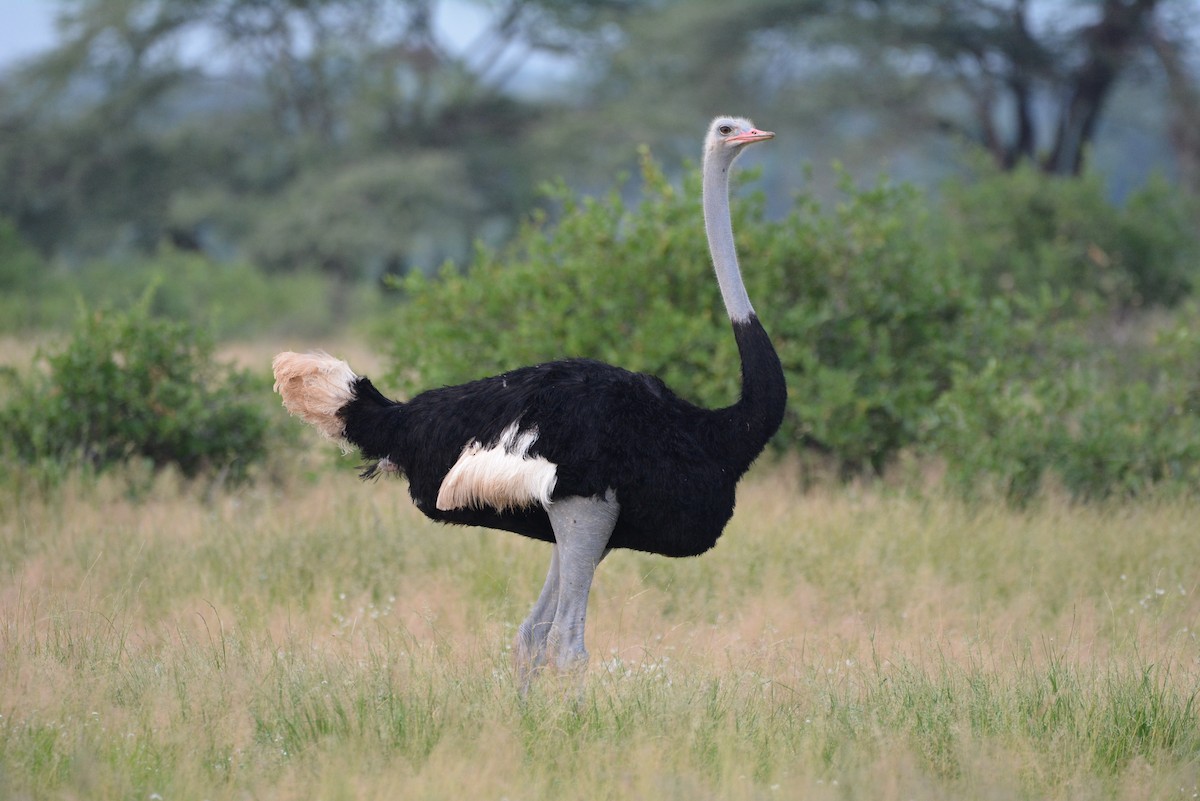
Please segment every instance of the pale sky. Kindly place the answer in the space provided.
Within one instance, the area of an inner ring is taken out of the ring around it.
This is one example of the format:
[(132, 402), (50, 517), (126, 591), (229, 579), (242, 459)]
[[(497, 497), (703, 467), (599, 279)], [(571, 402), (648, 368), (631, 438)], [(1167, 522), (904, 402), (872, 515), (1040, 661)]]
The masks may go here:
[(55, 42), (54, 17), (57, 4), (46, 0), (0, 0), (0, 68), (8, 67), (14, 62), (48, 48)]
[[(50, 0), (0, 0), (0, 73), (20, 61), (52, 47), (58, 41), (54, 21), (60, 3)], [(484, 26), (484, 18), (478, 7), (449, 0), (438, 6), (440, 29), (450, 47), (467, 48)], [(544, 89), (549, 76), (562, 76), (569, 68), (569, 59), (544, 53), (537, 53), (528, 58), (509, 87), (519, 92), (523, 85)], [(204, 50), (205, 39), (194, 36), (183, 43), (181, 55), (185, 63), (201, 64), (212, 58), (211, 52)], [(519, 59), (528, 55), (517, 46), (513, 51)], [(188, 57), (206, 54), (193, 62)]]

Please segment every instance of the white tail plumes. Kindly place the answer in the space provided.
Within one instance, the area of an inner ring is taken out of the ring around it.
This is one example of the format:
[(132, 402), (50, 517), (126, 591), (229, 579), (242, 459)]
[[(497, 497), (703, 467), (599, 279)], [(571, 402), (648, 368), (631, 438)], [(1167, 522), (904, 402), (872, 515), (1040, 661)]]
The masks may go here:
[(306, 353), (282, 352), (273, 359), (272, 366), (275, 380), (274, 391), (280, 393), (285, 408), (292, 414), (313, 425), (326, 437), (344, 443), (344, 422), (336, 413), (353, 399), (353, 386), (358, 377), (347, 363), (322, 352)]
[(557, 466), (542, 457), (530, 457), (526, 454), (539, 435), (536, 428), (520, 431), (516, 422), (502, 431), (498, 442), (486, 448), (477, 440), (465, 446), (459, 458), (442, 481), (436, 503), (438, 510), (491, 507), (501, 511), (528, 506), (536, 502), (548, 507), (557, 479)]

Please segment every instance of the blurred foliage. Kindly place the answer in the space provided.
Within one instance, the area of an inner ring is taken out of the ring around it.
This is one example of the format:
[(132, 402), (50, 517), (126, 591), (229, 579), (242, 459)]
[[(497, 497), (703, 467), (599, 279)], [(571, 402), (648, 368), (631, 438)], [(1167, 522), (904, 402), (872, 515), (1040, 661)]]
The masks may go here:
[(70, 339), (61, 350), (44, 356), (46, 370), (33, 369), (17, 379), (0, 412), (4, 451), (21, 462), (57, 468), (81, 464), (96, 470), (135, 460), (144, 460), (157, 469), (172, 464), (188, 477), (204, 473), (232, 480), (245, 478), (249, 469), (266, 457), (269, 424), (266, 412), (255, 396), (262, 389), (248, 374), (213, 362), (213, 343), (196, 327), (154, 316), (150, 310), (152, 294), (148, 292), (141, 302), (126, 312), (83, 311)]
[(968, 341), (960, 333), (974, 315), (977, 295), (970, 280), (941, 248), (930, 247), (929, 213), (914, 188), (882, 182), (858, 190), (842, 175), (842, 200), (826, 210), (809, 198), (801, 198), (798, 211), (780, 224), (762, 223), (761, 233), (741, 240), (748, 264), (761, 265), (762, 279), (748, 282), (754, 298), (763, 298), (761, 314), (775, 339), (788, 375), (791, 399), (784, 436), (806, 433), (835, 457), (844, 471), (879, 470), (902, 448), (913, 443), (926, 408), (949, 383), (949, 367), (967, 358)]
[[(417, 157), (381, 157), (323, 173), (307, 174), (295, 181), (269, 210), (261, 213), (255, 230), (247, 236), (246, 249), (254, 263), (273, 271), (295, 270), (296, 265), (309, 264), (343, 280), (352, 280), (364, 272), (371, 277), (398, 270), (411, 255), (431, 261), (464, 256), (466, 251), (454, 250), (470, 240), (467, 227), (473, 206), (478, 206), (462, 164), (446, 155), (428, 154)], [(419, 253), (422, 242), (431, 252)]]
[(44, 296), (44, 274), (45, 266), (41, 257), (21, 238), (14, 225), (0, 217), (0, 318), (10, 330), (19, 330), (31, 327), (41, 322), (30, 308), (30, 298)]
[(938, 399), (931, 413), (928, 447), (947, 461), (950, 481), (969, 497), (998, 493), (1018, 505), (1032, 501), (1048, 478), (1061, 483), (1075, 498), (1088, 499), (1135, 495), (1165, 483), (1191, 492), (1200, 480), (1200, 310), (1189, 304), (1173, 323), (1147, 341), (1132, 348), (1100, 348), (1086, 338), (1077, 321), (1026, 327), (1026, 336), (1036, 334), (1038, 358), (1006, 358), (1007, 352), (993, 356), (978, 370), (959, 365), (952, 387)]
[(11, 230), (0, 225), (0, 281), (5, 282), (0, 297), (0, 333), (19, 335), (70, 328), (77, 320), (80, 303), (103, 308), (123, 308), (135, 303), (150, 290), (148, 310), (153, 314), (208, 330), (221, 339), (268, 335), (308, 337), (326, 335), (345, 326), (328, 299), (339, 294), (343, 313), (372, 317), (393, 304), (393, 299), (379, 293), (377, 285), (359, 282), (348, 286), (316, 271), (296, 271), (274, 275), (242, 262), (218, 263), (200, 254), (165, 247), (153, 254), (130, 259), (94, 261), (81, 268), (48, 265)]
[[(0, 76), (0, 332), (67, 327), (82, 297), (90, 308), (122, 308), (154, 286), (125, 326), (168, 340), (196, 327), (231, 336), (323, 333), (353, 320), (384, 320), (396, 379), (407, 392), (565, 355), (587, 355), (658, 374), (698, 404), (729, 404), (737, 394), (737, 359), (704, 246), (697, 175), (675, 165), (694, 152), (704, 120), (718, 111), (753, 113), (782, 136), (760, 155), (765, 177), (734, 211), (747, 282), (788, 371), (791, 399), (779, 446), (822, 450), (846, 473), (882, 470), (905, 448), (938, 454), (964, 489), (995, 485), (1016, 502), (1031, 499), (1049, 475), (1083, 498), (1138, 491), (1154, 482), (1195, 479), (1195, 293), (1200, 252), (1196, 191), (1197, 7), (1168, 0), (916, 0), (912, 2), (551, 0), (63, 0), (56, 48)], [(33, 413), (34, 390), (59, 391), (22, 379), (23, 424), (47, 445), (62, 432)], [(836, 153), (856, 168), (810, 182), (811, 193), (791, 198), (809, 163)], [(932, 195), (888, 180), (860, 180), (884, 160), (929, 186), (956, 172)], [(636, 180), (609, 192), (614, 170), (627, 169), (636, 143), (666, 155), (666, 168), (644, 157)], [(1119, 166), (1166, 165), (1169, 179), (1129, 178)], [(98, 328), (99, 351), (77, 361), (105, 373), (102, 349), (119, 338)], [(963, 166), (947, 155), (972, 142), (984, 156)]]
[[(831, 456), (845, 473), (882, 470), (903, 448), (923, 449), (944, 459), (964, 491), (999, 483), (1012, 501), (1027, 501), (1053, 473), (1079, 498), (1138, 491), (1163, 480), (1194, 481), (1200, 471), (1200, 319), (1186, 306), (1173, 329), (1151, 341), (1116, 347), (1104, 339), (1135, 306), (1180, 302), (1196, 278), (1197, 232), (1173, 227), (1179, 196), (1150, 187), (1122, 209), (1107, 207), (1097, 181), (1069, 184), (1020, 171), (949, 187), (940, 203), (911, 187), (884, 182), (858, 189), (843, 175), (841, 200), (828, 209), (802, 195), (792, 216), (775, 223), (763, 214), (761, 196), (752, 196), (735, 205), (735, 229), (749, 290), (787, 371), (790, 402), (777, 444), (785, 448), (813, 447)], [(739, 362), (705, 248), (696, 172), (678, 190), (643, 156), (643, 201), (629, 208), (615, 192), (603, 199), (577, 199), (560, 185), (551, 194), (563, 208), (557, 226), (538, 218), (504, 251), (481, 248), (465, 272), (448, 265), (436, 279), (413, 275), (400, 282), (405, 298), (388, 328), (394, 367), (389, 377), (408, 393), (567, 355), (590, 356), (659, 375), (693, 402), (720, 406), (736, 399)], [(1170, 293), (1136, 294), (1155, 264), (1177, 272)], [(1108, 270), (1080, 271), (1095, 251), (1110, 252)], [(1020, 272), (1010, 280), (995, 271), (1011, 261)], [(1033, 211), (1013, 198), (1036, 198)], [(1133, 256), (1156, 253), (1153, 266)], [(1141, 228), (1140, 219), (1168, 222)], [(1088, 221), (1086, 209), (1106, 212)]]
[[(589, 356), (660, 376), (690, 401), (712, 406), (733, 403), (738, 393), (739, 361), (715, 281), (703, 231), (698, 172), (691, 173), (681, 192), (667, 181), (655, 161), (643, 156), (643, 201), (629, 209), (615, 192), (603, 200), (576, 200), (560, 185), (553, 194), (564, 207), (558, 225), (531, 224), (505, 252), (482, 249), (464, 274), (448, 266), (436, 280), (414, 275), (402, 284), (405, 296), (393, 335), (394, 378), (407, 391), (466, 380), (517, 365), (573, 355)], [(734, 222), (749, 290), (777, 347), (788, 377), (791, 401), (779, 442), (786, 447), (807, 443), (834, 454), (845, 470), (880, 469), (896, 451), (914, 441), (926, 407), (948, 383), (950, 366), (966, 357), (959, 329), (975, 297), (945, 254), (927, 246), (927, 216), (914, 189), (883, 184), (859, 192), (844, 180), (845, 200), (827, 212), (810, 198), (801, 198), (798, 211), (782, 224), (766, 220), (760, 196), (737, 205)]]
[(547, 187), (548, 194), (561, 207), (554, 226), (540, 213), (522, 229), (515, 242), (501, 251), (479, 246), (469, 267), (461, 272), (449, 262), (434, 278), (413, 273), (397, 284), (405, 299), (387, 326), (397, 367), (394, 375), (408, 391), (500, 371), (515, 365), (568, 355), (586, 355), (657, 374), (697, 400), (713, 403), (734, 386), (737, 358), (731, 338), (712, 336), (723, 315), (705, 248), (695, 175), (686, 194), (678, 193), (647, 156), (642, 163), (646, 188), (642, 214), (630, 215), (616, 190), (602, 199), (578, 198), (561, 183)]
[[(1195, 39), (1200, 21), (1200, 6), (1169, 0), (931, 0), (840, 2), (825, 0), (752, 0), (735, 4), (719, 0), (645, 2), (621, 24), (616, 44), (590, 64), (582, 113), (610, 139), (647, 142), (647, 128), (664, 133), (653, 140), (659, 153), (686, 146), (676, 132), (701, 125), (704, 116), (723, 108), (770, 109), (770, 127), (804, 132), (798, 151), (819, 163), (832, 158), (905, 166), (918, 178), (937, 177), (946, 157), (948, 139), (977, 145), (1005, 170), (1024, 162), (1056, 175), (1076, 175), (1097, 158), (1096, 142), (1120, 140), (1121, 157), (1108, 165), (1116, 172), (1127, 159), (1151, 164), (1149, 141), (1170, 139), (1168, 159), (1181, 169), (1200, 158), (1200, 140), (1187, 134), (1186, 122), (1194, 120), (1200, 82)], [(1166, 106), (1183, 122), (1168, 136), (1147, 124), (1147, 114), (1122, 113), (1120, 101), (1132, 94), (1161, 113)]]
[(1093, 172), (1071, 181), (1060, 180), (1025, 165), (1006, 173), (983, 164), (970, 176), (952, 179), (943, 186), (944, 225), (937, 235), (946, 238), (967, 272), (983, 280), (988, 293), (1031, 296), (1044, 289), (1070, 294), (1077, 305), (1099, 302), (1119, 312), (1144, 305), (1173, 305), (1189, 294), (1200, 275), (1200, 240), (1196, 235), (1196, 220), (1200, 219), (1200, 204), (1160, 178), (1152, 179), (1117, 205), (1107, 200), (1102, 179)]
[[(782, 138), (765, 191), (772, 209), (782, 210), (804, 160), (837, 156), (871, 170), (885, 158), (926, 179), (945, 173), (950, 140), (978, 143), (1005, 169), (1024, 163), (1059, 174), (1076, 174), (1100, 135), (1119, 142), (1118, 159), (1146, 164), (1150, 141), (1161, 164), (1173, 149), (1180, 176), (1200, 157), (1186, 125), (1145, 123), (1144, 119), (1190, 120), (1196, 96), (1192, 33), (1200, 22), (1187, 5), (1159, 0), (1034, 0), (829, 3), (825, 0), (671, 0), (597, 0), (583, 4), (550, 0), (66, 0), (58, 3), (60, 40), (55, 49), (3, 75), (0, 90), (0, 211), (45, 258), (75, 263), (153, 253), (165, 243), (225, 260), (240, 258), (274, 270), (321, 270), (343, 283), (466, 258), (475, 239), (504, 242), (538, 202), (536, 186), (562, 176), (574, 187), (606, 187), (638, 144), (651, 144), (674, 165), (695, 148), (694, 132), (715, 112), (759, 113), (763, 124), (804, 134)], [(1115, 101), (1124, 85), (1144, 104), (1107, 131), (1098, 123), (1123, 107)]]
[[(320, 270), (343, 282), (435, 264), (468, 253), (475, 237), (504, 238), (533, 201), (533, 187), (568, 161), (549, 162), (529, 133), (548, 104), (520, 99), (508, 86), (519, 66), (537, 54), (566, 53), (591, 37), (596, 20), (628, 4), (617, 0), (578, 7), (557, 2), (460, 2), (449, 12), (431, 0), (220, 0), (77, 0), (59, 4), (61, 42), (54, 50), (3, 77), (0, 88), (0, 210), (42, 254), (75, 262), (153, 252), (164, 242), (222, 259), (237, 255), (273, 269)], [(472, 41), (451, 44), (442, 24), (443, 13), (466, 14)]]

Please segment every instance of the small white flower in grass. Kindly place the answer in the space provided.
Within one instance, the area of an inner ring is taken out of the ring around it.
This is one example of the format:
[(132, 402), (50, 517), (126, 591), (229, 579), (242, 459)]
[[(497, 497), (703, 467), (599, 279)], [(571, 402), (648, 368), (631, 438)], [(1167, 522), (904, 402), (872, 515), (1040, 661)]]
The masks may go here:
[(151, 792), (149, 796), (150, 801), (162, 801), (163, 796), (156, 792)]

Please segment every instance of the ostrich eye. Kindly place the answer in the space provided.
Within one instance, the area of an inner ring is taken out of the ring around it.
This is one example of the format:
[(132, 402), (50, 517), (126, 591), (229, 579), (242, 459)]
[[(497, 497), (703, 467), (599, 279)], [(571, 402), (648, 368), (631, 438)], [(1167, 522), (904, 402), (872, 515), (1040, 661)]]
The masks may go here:
[(721, 125), (718, 129), (719, 133), (724, 136), (727, 136), (733, 132), (732, 126), (727, 124)]

